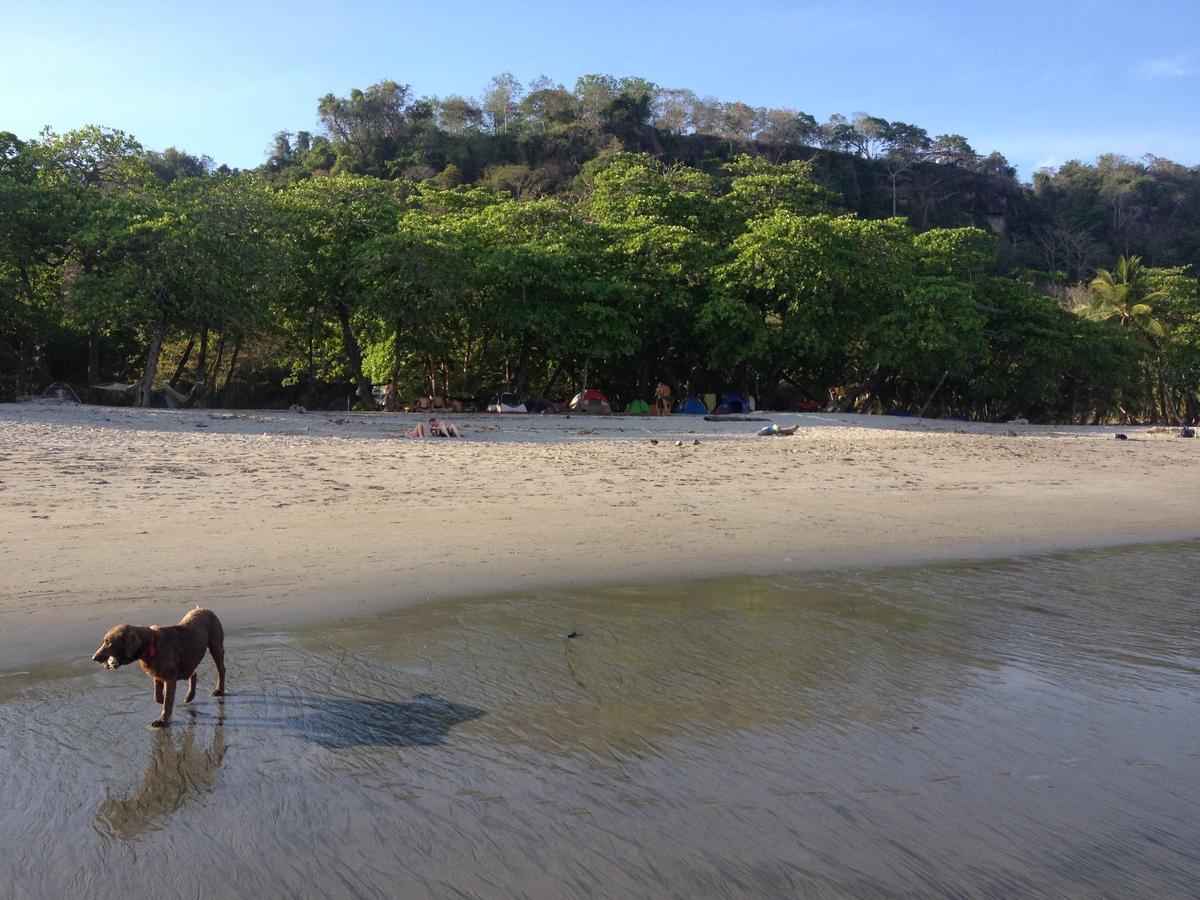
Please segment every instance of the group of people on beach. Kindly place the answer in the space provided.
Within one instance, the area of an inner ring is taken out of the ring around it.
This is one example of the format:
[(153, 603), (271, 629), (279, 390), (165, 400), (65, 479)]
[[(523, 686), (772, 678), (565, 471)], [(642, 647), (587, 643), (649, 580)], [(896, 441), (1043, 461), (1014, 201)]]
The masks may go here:
[[(411, 437), (461, 437), (460, 431), (454, 424), (435, 418), (430, 418), (428, 424), (420, 421), (404, 433)], [(660, 381), (656, 387), (653, 411), (656, 416), (669, 416), (671, 412), (671, 388), (666, 384)], [(435, 396), (431, 397), (422, 396), (413, 410), (422, 412), (448, 408), (442, 397)], [(387, 397), (394, 397), (393, 386), (390, 382), (387, 387)], [(461, 404), (457, 401), (451, 401), (456, 412), (462, 410)], [(387, 408), (393, 408), (391, 404), (387, 404)]]
[(379, 402), (384, 410), (390, 412), (413, 412), (448, 411), (456, 413), (463, 413), (463, 404), (461, 400), (436, 394), (421, 395), (413, 406), (403, 406), (398, 399), (395, 381), (390, 381), (383, 387), (383, 395)]

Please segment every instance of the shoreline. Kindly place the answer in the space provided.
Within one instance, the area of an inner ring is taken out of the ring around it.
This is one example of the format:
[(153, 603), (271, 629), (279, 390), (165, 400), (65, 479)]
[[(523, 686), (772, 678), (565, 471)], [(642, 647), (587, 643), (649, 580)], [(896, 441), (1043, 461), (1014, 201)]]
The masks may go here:
[[(696, 416), (454, 416), (463, 440), (397, 438), (421, 416), (407, 414), (137, 409), (26, 402), (0, 406), (0, 672), (44, 659), (89, 655), (105, 630), (120, 621), (171, 625), (198, 602), (216, 609), (231, 632), (354, 618), (442, 598), (649, 581), (836, 570), (1026, 556), (1078, 549), (1200, 538), (1194, 500), (1200, 488), (1200, 442), (1179, 438), (1177, 429), (1008, 425), (850, 415), (758, 413), (748, 419), (711, 422)], [(795, 436), (758, 438), (755, 432), (769, 422), (800, 426)]]

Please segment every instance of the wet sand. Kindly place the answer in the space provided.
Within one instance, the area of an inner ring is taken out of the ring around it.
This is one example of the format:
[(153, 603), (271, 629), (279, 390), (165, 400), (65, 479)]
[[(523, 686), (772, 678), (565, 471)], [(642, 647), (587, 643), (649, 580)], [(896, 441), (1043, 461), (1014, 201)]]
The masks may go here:
[[(997, 425), (859, 416), (759, 415), (756, 421), (708, 422), (699, 417), (476, 416), (459, 418), (464, 440), (403, 438), (416, 417), (405, 415), (136, 410), (35, 403), (0, 405), (0, 667), (76, 655), (116, 620), (170, 624), (198, 601), (217, 609), (230, 627), (278, 627), (364, 615), (434, 599), (507, 589), (532, 589), (752, 573), (767, 574), (956, 559), (1001, 558), (1050, 550), (1191, 538), (1199, 535), (1200, 441), (1179, 438), (1173, 430), (1124, 429), (1130, 440), (1115, 440), (1116, 430)], [(759, 438), (756, 431), (770, 422), (800, 425), (796, 436)]]
[(149, 681), (137, 670), (101, 671), (84, 658), (0, 679), (0, 880), (11, 897), (629, 897), (1190, 896), (1200, 881), (1194, 799), (1200, 786), (1200, 748), (1193, 723), (1200, 700), (1200, 644), (1191, 587), (1200, 547), (1196, 544), (847, 574), (737, 578), (588, 590), (517, 592), (421, 605), (335, 626), (239, 630), (228, 643), (229, 696), (214, 701), (212, 665), (200, 668), (201, 696), (166, 730), (153, 731)]

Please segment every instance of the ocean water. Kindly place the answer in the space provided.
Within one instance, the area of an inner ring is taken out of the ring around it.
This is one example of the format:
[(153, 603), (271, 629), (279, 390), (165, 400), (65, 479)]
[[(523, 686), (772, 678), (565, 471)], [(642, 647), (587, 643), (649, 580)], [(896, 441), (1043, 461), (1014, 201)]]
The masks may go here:
[(1192, 897), (1200, 894), (1200, 609), (1196, 588), (1200, 542), (977, 563), (499, 595), (446, 602), (294, 632), (241, 632), (227, 638), (229, 697), (212, 700), (213, 668), (202, 664), (197, 702), (177, 708), (171, 728), (152, 731), (151, 682), (137, 670), (100, 671), (82, 647), (79, 664), (0, 673), (0, 879), (7, 897), (310, 897)]

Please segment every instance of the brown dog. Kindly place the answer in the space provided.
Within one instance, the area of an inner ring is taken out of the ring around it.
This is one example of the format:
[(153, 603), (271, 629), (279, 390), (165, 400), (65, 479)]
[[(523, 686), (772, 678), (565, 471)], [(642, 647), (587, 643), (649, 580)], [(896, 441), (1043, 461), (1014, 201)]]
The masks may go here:
[(154, 681), (154, 701), (162, 704), (162, 714), (151, 726), (162, 727), (169, 723), (173, 709), (177, 680), (188, 679), (189, 687), (184, 702), (189, 702), (194, 698), (196, 685), (196, 669), (207, 651), (211, 654), (218, 675), (213, 697), (223, 697), (225, 673), (223, 646), (223, 627), (214, 613), (199, 606), (187, 614), (177, 626), (136, 626), (125, 624), (116, 626), (107, 633), (100, 648), (93, 656), (93, 660), (112, 670), (137, 661)]

